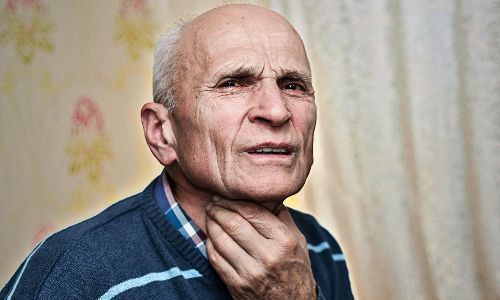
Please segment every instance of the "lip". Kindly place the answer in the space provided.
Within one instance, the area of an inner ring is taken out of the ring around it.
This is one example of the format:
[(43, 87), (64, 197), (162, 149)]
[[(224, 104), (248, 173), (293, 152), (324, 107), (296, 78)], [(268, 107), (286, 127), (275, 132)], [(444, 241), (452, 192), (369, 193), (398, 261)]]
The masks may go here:
[[(287, 156), (292, 154), (295, 152), (295, 148), (292, 144), (284, 142), (266, 142), (258, 144), (248, 147), (244, 148), (242, 152), (246, 153), (250, 155), (274, 156)], [(255, 153), (256, 150), (263, 149), (263, 148), (284, 149), (288, 152), (286, 154), (272, 153), (262, 154), (264, 153)]]

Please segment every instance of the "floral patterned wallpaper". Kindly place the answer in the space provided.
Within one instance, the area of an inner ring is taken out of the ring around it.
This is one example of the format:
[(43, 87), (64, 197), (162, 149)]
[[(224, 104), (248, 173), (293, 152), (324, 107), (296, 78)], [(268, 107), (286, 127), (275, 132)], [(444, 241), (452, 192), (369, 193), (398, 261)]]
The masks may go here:
[(0, 44), (10, 44), (15, 47), (17, 53), (24, 63), (28, 64), (32, 61), (34, 56), (37, 51), (51, 52), (53, 48), (53, 42), (50, 35), (54, 27), (53, 22), (48, 12), (47, 6), (42, 0), (24, 0), (22, 1), (8, 0), (2, 9), (0, 23)]
[[(149, 1), (130, 0), (101, 2), (58, 2), (38, 0), (8, 0), (0, 2), (0, 164), (2, 169), (0, 223), (0, 285), (4, 284), (31, 249), (47, 235), (94, 214), (121, 198), (139, 191), (160, 172), (160, 168), (151, 157), (142, 138), (139, 115), (141, 104), (150, 99), (152, 51), (157, 34), (175, 20), (173, 16), (166, 16), (161, 28), (153, 13), (155, 4)], [(165, 12), (171, 11), (166, 3), (163, 8)], [(185, 7), (186, 13), (194, 8)]]

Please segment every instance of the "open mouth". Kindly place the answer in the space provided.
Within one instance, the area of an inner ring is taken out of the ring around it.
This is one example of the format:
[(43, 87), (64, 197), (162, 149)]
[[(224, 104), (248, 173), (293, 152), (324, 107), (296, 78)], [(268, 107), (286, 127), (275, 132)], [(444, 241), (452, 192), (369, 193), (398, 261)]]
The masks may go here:
[(265, 142), (267, 143), (262, 143), (248, 148), (244, 150), (247, 154), (254, 156), (265, 157), (283, 157), (292, 155), (294, 151), (294, 147), (291, 144), (287, 143)]
[(262, 154), (267, 155), (271, 154), (278, 155), (289, 155), (290, 153), (290, 151), (288, 149), (284, 148), (272, 148), (267, 147), (263, 148), (260, 148), (252, 150), (247, 151), (247, 153), (252, 154)]

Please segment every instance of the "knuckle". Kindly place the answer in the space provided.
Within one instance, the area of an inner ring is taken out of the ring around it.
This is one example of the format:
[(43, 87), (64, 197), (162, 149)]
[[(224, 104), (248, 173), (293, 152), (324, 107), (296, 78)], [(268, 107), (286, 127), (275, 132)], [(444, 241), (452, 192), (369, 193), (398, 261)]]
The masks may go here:
[(307, 240), (305, 236), (303, 235), (305, 234), (299, 233), (298, 238), (298, 240), (299, 244), (303, 245), (307, 245)]
[(282, 240), (281, 243), (281, 247), (287, 252), (295, 251), (298, 245), (297, 239), (289, 235), (285, 235)]
[(259, 268), (248, 268), (242, 275), (246, 282), (259, 282), (260, 280), (263, 276), (263, 271)]
[(276, 264), (280, 262), (281, 260), (280, 255), (279, 255), (275, 252), (273, 252), (268, 255), (267, 255), (263, 261), (263, 266), (264, 264), (265, 269), (269, 270), (273, 270), (275, 268)]
[(226, 235), (224, 234), (223, 236), (222, 234), (217, 236), (214, 239), (215, 244), (217, 245), (218, 249), (223, 248), (224, 248), (228, 247), (230, 242), (230, 238)]
[(229, 219), (226, 224), (226, 230), (229, 235), (235, 234), (241, 232), (243, 229), (244, 231), (244, 226), (245, 224), (241, 218), (237, 217), (234, 218), (230, 219)]
[(252, 219), (259, 218), (259, 217), (261, 214), (261, 208), (256, 205), (245, 205), (241, 210), (242, 215), (247, 219)]
[(291, 255), (282, 249), (280, 245), (275, 246), (277, 247), (270, 248), (267, 254), (261, 261), (261, 263), (265, 271), (267, 272), (271, 271), (275, 269), (275, 267), (280, 265), (284, 262), (291, 258)]
[(247, 278), (240, 276), (234, 279), (233, 280), (233, 287), (241, 291), (248, 291), (252, 290), (252, 286), (251, 281), (250, 282)]

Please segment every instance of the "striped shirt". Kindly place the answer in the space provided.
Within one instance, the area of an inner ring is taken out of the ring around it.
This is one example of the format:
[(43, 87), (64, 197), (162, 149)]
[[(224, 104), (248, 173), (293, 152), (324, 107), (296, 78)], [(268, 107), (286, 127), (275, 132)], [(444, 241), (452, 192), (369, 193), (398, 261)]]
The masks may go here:
[(205, 234), (191, 219), (185, 212), (175, 199), (172, 192), (168, 180), (168, 175), (164, 170), (161, 175), (158, 177), (155, 188), (155, 197), (158, 204), (166, 218), (182, 235), (185, 239), (192, 241), (194, 246), (207, 258), (205, 242), (207, 238)]

